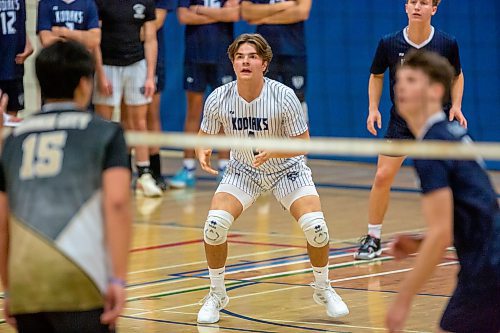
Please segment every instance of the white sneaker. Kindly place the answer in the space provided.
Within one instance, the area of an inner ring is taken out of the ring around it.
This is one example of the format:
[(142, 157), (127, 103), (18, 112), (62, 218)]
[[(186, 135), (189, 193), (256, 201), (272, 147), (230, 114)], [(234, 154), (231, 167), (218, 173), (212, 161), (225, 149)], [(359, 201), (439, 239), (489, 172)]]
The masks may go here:
[(315, 302), (321, 305), (324, 305), (326, 309), (327, 315), (335, 318), (344, 316), (350, 313), (347, 306), (339, 295), (335, 291), (328, 281), (328, 285), (325, 287), (319, 287), (312, 283), (311, 285), (315, 290), (313, 294), (313, 298)]
[(197, 320), (198, 323), (210, 324), (215, 323), (219, 321), (219, 311), (223, 309), (229, 302), (229, 298), (226, 294), (222, 295), (217, 294), (211, 290), (209, 294), (199, 303), (203, 305), (198, 313)]
[(137, 180), (136, 185), (138, 189), (142, 189), (143, 195), (146, 197), (160, 197), (162, 194), (162, 190), (157, 186), (156, 182), (150, 173), (143, 173)]

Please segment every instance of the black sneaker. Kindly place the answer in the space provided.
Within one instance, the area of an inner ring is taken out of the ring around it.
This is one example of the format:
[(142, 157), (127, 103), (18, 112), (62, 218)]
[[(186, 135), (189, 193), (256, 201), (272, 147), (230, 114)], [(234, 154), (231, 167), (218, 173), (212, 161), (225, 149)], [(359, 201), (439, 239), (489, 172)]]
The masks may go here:
[(154, 177), (156, 184), (164, 193), (168, 188), (168, 186), (167, 184), (162, 176), (158, 177)]
[(359, 260), (370, 260), (377, 257), (381, 255), (382, 251), (381, 244), (381, 240), (370, 235), (366, 235), (366, 236), (360, 239), (361, 246), (359, 247), (358, 251), (354, 253), (354, 259)]

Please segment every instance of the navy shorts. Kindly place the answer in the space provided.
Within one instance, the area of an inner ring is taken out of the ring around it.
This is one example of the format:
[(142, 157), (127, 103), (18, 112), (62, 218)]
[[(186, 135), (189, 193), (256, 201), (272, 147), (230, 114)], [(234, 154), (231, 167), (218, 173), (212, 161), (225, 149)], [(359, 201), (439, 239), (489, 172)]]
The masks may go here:
[(304, 102), (306, 93), (307, 83), (307, 57), (303, 56), (295, 56), (275, 55), (270, 63), (269, 70), (266, 76), (271, 79), (278, 81), (293, 89), (300, 102)]
[(89, 332), (98, 333), (112, 333), (116, 331), (107, 325), (100, 324), (100, 317), (103, 312), (102, 308), (97, 310), (70, 312), (47, 312), (28, 314), (15, 315), (18, 331), (20, 333), (36, 333), (40, 332), (49, 333), (85, 333)]
[(234, 80), (234, 72), (231, 64), (228, 60), (221, 64), (208, 64), (188, 62), (184, 63), (184, 89), (193, 92), (205, 92), (208, 86), (210, 86), (212, 90), (224, 84), (226, 84)]
[(156, 74), (155, 78), (156, 82), (156, 93), (162, 93), (165, 88), (166, 79), (165, 64), (161, 61), (157, 63), (156, 70)]
[(384, 137), (387, 139), (404, 140), (411, 140), (415, 139), (414, 135), (410, 131), (405, 121), (400, 116), (396, 115), (391, 111), (390, 121), (388, 126), (387, 131)]
[(24, 109), (25, 105), (24, 96), (24, 87), (22, 78), (17, 78), (19, 79), (0, 81), (0, 88), (3, 93), (7, 94), (9, 98), (7, 107), (7, 111), (17, 112)]
[[(500, 284), (498, 281), (492, 281), (492, 287), (488, 288), (481, 288), (481, 290), (473, 290), (476, 288), (465, 288), (459, 279), (456, 288), (444, 312), (439, 326), (444, 330), (449, 332), (464, 333), (476, 332), (487, 333), (496, 333), (500, 332)], [(493, 276), (489, 279), (496, 280)]]

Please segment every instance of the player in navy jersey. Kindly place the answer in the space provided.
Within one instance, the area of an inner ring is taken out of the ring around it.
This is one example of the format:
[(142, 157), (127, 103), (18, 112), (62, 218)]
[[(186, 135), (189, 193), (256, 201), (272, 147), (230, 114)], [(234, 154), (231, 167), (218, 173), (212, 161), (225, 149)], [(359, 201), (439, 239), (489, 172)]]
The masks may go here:
[(2, 1), (0, 8), (0, 89), (9, 96), (7, 112), (12, 115), (17, 115), (17, 112), (24, 109), (24, 87), (23, 83), (24, 69), (24, 62), (33, 52), (33, 48), (26, 33), (26, 13), (25, 0), (17, 0), (13, 1)]
[(41, 43), (44, 47), (58, 40), (72, 40), (77, 41), (85, 45), (89, 50), (93, 50), (100, 44), (101, 36), (101, 31), (99, 25), (99, 19), (96, 5), (94, 0), (75, 0), (70, 2), (62, 0), (40, 0), (38, 4), (37, 31)]
[[(403, 258), (418, 251), (414, 268), (401, 283), (398, 294), (388, 313), (386, 322), (390, 332), (401, 332), (410, 308), (412, 299), (431, 275), (435, 266), (441, 261), (446, 248), (453, 242), (460, 266), (456, 288), (443, 314), (440, 324), (441, 330), (462, 333), (471, 332), (500, 333), (500, 211), (496, 193), (484, 168), (484, 163), (479, 157), (471, 161), (415, 159), (415, 165), (423, 192), (422, 207), (427, 229), (425, 236), (409, 235), (399, 235), (391, 246), (391, 252), (398, 258)], [(400, 114), (406, 122), (411, 133), (419, 140), (441, 140), (467, 144), (472, 141), (466, 130), (456, 122), (449, 122), (443, 108), (443, 101), (447, 101), (453, 78), (457, 73), (446, 59), (435, 53), (419, 50), (408, 54), (403, 65), (396, 73), (395, 102)]]
[[(184, 131), (190, 133), (196, 133), (199, 128), (203, 105), (204, 94), (208, 87), (214, 89), (233, 80), (233, 72), (229, 61), (226, 55), (227, 48), (233, 40), (233, 23), (239, 20), (240, 9), (238, 0), (179, 0), (178, 16), (179, 22), (185, 25), (184, 84), (187, 101), (187, 106)], [(194, 150), (185, 150), (183, 166), (170, 181), (170, 186), (176, 188), (191, 187), (195, 185), (195, 178), (194, 173), (196, 166)], [(219, 154), (219, 169), (223, 170), (227, 164), (227, 153)]]
[[(423, 49), (439, 53), (447, 59), (456, 71), (450, 97), (443, 107), (450, 120), (457, 119), (463, 127), (467, 127), (467, 122), (461, 110), (464, 82), (459, 53), (458, 45), (454, 37), (434, 28), (431, 24), (431, 18), (438, 11), (439, 0), (408, 0), (405, 7), (409, 22), (407, 27), (402, 30), (385, 36), (380, 40), (371, 68), (371, 75), (369, 81), (369, 114), (367, 120), (367, 129), (372, 135), (377, 135), (377, 128), (381, 129), (382, 121), (379, 106), (382, 90), (385, 70), (389, 69), (390, 87), (390, 93), (392, 105), (386, 139), (412, 139), (413, 137), (405, 122), (397, 112), (394, 103), (394, 92), (395, 74), (397, 67), (401, 65), (406, 54), (413, 49)], [(404, 156), (391, 156), (379, 155), (376, 174), (370, 194), (368, 212), (368, 229), (367, 236), (362, 239), (360, 247), (354, 255), (355, 259), (371, 259), (381, 254), (381, 230), (383, 221), (389, 202), (391, 185), (405, 158)]]
[[(161, 132), (160, 104), (161, 100), (161, 95), (165, 87), (166, 72), (165, 71), (165, 54), (164, 25), (168, 12), (174, 11), (177, 6), (177, 0), (156, 0), (155, 3), (156, 8), (155, 13), (156, 14), (155, 25), (157, 30), (158, 52), (155, 76), (156, 76), (156, 90), (151, 102), (148, 106), (148, 130), (154, 132)], [(161, 164), (160, 151), (159, 147), (150, 147), (149, 150), (150, 166), (152, 175), (156, 182), (156, 183), (162, 190), (166, 190), (167, 186), (163, 178), (161, 171)]]
[(312, 0), (244, 0), (242, 3), (242, 18), (252, 24), (257, 24), (257, 32), (267, 39), (273, 49), (274, 56), (273, 63), (271, 63), (267, 77), (283, 83), (293, 89), (302, 105), (307, 120), (308, 117), (306, 99), (307, 79), (307, 57), (305, 37), (305, 22), (309, 16), (312, 4)]

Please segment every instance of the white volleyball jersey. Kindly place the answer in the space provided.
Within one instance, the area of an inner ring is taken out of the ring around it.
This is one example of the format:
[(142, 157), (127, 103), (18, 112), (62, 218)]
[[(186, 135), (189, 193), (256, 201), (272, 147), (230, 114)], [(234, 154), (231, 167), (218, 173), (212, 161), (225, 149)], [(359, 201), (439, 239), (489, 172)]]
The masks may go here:
[[(308, 127), (302, 109), (301, 104), (292, 89), (279, 82), (264, 77), (264, 85), (259, 97), (250, 102), (246, 102), (237, 92), (237, 81), (233, 81), (218, 88), (211, 93), (205, 103), (204, 112), (201, 129), (205, 133), (214, 135), (220, 133), (221, 125), (226, 135), (240, 137), (273, 138), (285, 138), (297, 136), (307, 131)], [(254, 171), (267, 173), (273, 173), (282, 171), (303, 160), (303, 155), (291, 158), (270, 159)], [(252, 150), (232, 149), (230, 158), (253, 168), (254, 154)]]

